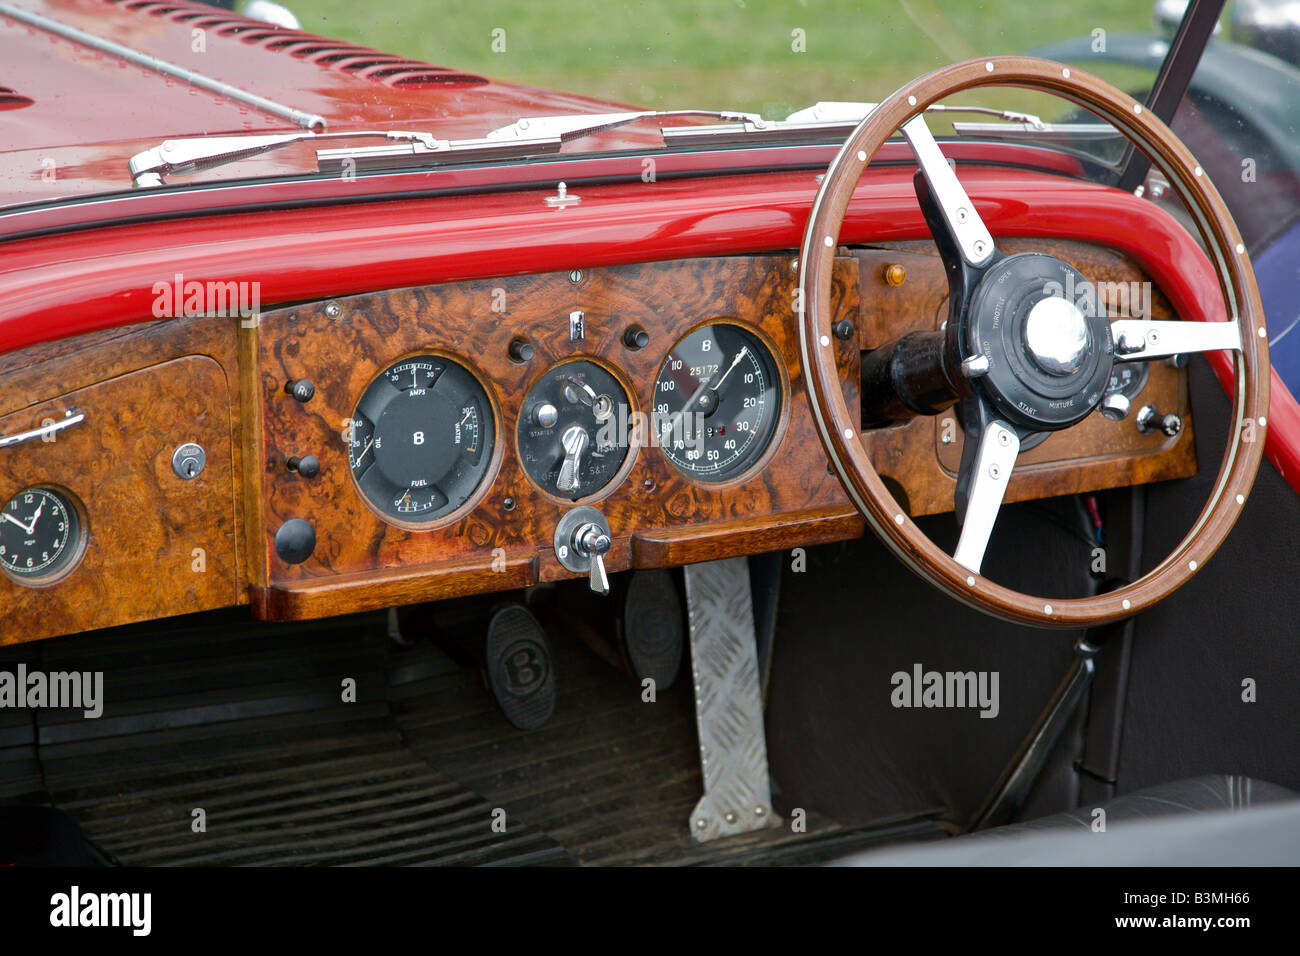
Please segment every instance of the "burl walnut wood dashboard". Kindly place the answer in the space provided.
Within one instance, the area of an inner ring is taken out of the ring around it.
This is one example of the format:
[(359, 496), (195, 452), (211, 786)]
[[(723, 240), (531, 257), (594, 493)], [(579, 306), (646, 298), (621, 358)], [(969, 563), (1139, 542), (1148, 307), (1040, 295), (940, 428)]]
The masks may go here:
[[(0, 554), (0, 644), (245, 603), (262, 619), (301, 619), (579, 577), (557, 554), (556, 525), (576, 506), (594, 507), (609, 524), (608, 571), (674, 565), (859, 536), (865, 527), (829, 469), (812, 421), (798, 359), (794, 262), (789, 254), (667, 262), (395, 290), (275, 309), (254, 322), (219, 316), (147, 322), (0, 356), (0, 437), (40, 428), (75, 412), (85, 418), (40, 438), (0, 448), (0, 498), (23, 556)], [(1097, 415), (1023, 453), (1006, 497), (1018, 500), (1187, 476), (1196, 470), (1184, 371), (1153, 362), (1140, 401), (1183, 416), (1185, 428), (1174, 438)], [(947, 290), (941, 265), (927, 242), (842, 250), (834, 274), (838, 356), (845, 396), (856, 407), (862, 353), (911, 330), (937, 328), (945, 318)], [(913, 516), (950, 511), (963, 436), (951, 414), (863, 432), (877, 467)], [(1145, 278), (1123, 255), (1087, 244), (999, 241), (1008, 252), (1045, 246), (1097, 282), (1138, 283)], [(725, 426), (709, 430), (711, 444), (654, 440), (660, 411), (690, 407), (701, 420), (732, 401)], [(652, 424), (637, 440), (616, 446), (575, 421), (615, 424), (635, 412)], [(437, 458), (438, 441), (457, 461), (419, 477)], [(1151, 316), (1170, 318), (1168, 303), (1156, 292)], [(732, 374), (727, 390), (711, 387)]]

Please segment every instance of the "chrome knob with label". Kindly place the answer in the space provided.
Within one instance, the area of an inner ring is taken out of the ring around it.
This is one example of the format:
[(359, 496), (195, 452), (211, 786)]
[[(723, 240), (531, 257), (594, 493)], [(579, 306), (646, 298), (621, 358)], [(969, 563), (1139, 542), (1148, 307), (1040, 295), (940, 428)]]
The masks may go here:
[(607, 520), (596, 508), (580, 506), (566, 513), (557, 524), (554, 539), (555, 554), (561, 565), (569, 571), (589, 574), (590, 587), (596, 593), (607, 594), (610, 588), (604, 558), (612, 546), (612, 538)]
[(573, 547), (579, 556), (587, 558), (589, 562), (590, 578), (590, 587), (595, 593), (605, 594), (609, 593), (609, 583), (603, 559), (613, 543), (607, 532), (594, 523), (588, 523), (579, 528), (574, 534)]
[(548, 402), (544, 402), (534, 407), (531, 417), (534, 424), (544, 428), (550, 428), (554, 426), (558, 419), (558, 411), (555, 405)]
[(1181, 417), (1176, 414), (1162, 414), (1154, 405), (1146, 405), (1139, 411), (1136, 421), (1138, 431), (1144, 434), (1157, 430), (1169, 437), (1176, 437), (1181, 433), (1183, 425)]
[(564, 433), (561, 442), (564, 453), (564, 457), (557, 480), (557, 488), (562, 492), (571, 493), (579, 490), (581, 467), (581, 458), (589, 443), (588, 432), (579, 426), (575, 425), (569, 427)]

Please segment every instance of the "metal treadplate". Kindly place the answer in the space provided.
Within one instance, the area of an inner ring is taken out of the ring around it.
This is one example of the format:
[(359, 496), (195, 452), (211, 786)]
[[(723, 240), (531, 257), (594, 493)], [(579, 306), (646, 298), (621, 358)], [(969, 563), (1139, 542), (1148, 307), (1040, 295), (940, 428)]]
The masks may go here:
[(685, 566), (685, 577), (696, 715), (700, 748), (704, 794), (693, 811), (689, 827), (698, 843), (780, 824), (772, 810), (748, 561), (743, 557)]

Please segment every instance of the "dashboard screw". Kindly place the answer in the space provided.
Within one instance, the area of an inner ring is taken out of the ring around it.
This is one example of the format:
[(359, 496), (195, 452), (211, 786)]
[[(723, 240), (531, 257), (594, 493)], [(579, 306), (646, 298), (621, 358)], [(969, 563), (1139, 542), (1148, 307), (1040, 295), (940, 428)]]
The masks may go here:
[(503, 507), (507, 512), (515, 510), (516, 504), (514, 497), (506, 497), (503, 501)]
[(341, 308), (336, 302), (329, 302), (325, 307), (325, 313), (330, 318), (338, 318), (341, 314)]
[(576, 284), (580, 283), (583, 278), (583, 274), (581, 270), (574, 269), (570, 271), (568, 278), (571, 283)]

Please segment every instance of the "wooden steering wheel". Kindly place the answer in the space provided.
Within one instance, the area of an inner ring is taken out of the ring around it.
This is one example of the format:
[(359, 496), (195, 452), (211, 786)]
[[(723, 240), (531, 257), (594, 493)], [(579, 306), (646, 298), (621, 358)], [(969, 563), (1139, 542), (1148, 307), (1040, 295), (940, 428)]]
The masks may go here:
[[(1059, 63), (1029, 57), (997, 57), (964, 62), (931, 72), (896, 91), (858, 125), (828, 169), (807, 224), (799, 260), (803, 310), (799, 318), (801, 354), (816, 422), (833, 469), (877, 536), (913, 571), (959, 601), (1003, 620), (1051, 628), (1079, 628), (1122, 619), (1162, 601), (1203, 568), (1233, 526), (1253, 483), (1263, 453), (1268, 397), (1269, 370), (1264, 312), (1243, 241), (1224, 202), (1190, 152), (1164, 123), (1129, 96), (1099, 78)], [(1003, 256), (927, 127), (923, 110), (940, 99), (981, 86), (1014, 86), (1053, 93), (1088, 108), (1109, 122), (1162, 167), (1184, 199), (1219, 277), (1227, 321), (1111, 320), (1075, 295), (1087, 281), (1066, 263), (1040, 252)], [(1166, 558), (1140, 579), (1111, 592), (1084, 598), (1055, 599), (1014, 591), (980, 575), (984, 553), (1023, 439), (1033, 434), (1069, 428), (1090, 414), (1102, 400), (1113, 364), (1219, 350), (1234, 352), (1233, 431), (1213, 492), (1188, 534)], [(949, 275), (950, 313), (943, 333), (930, 333), (929, 348), (905, 338), (885, 349), (901, 348), (901, 367), (916, 386), (898, 397), (915, 414), (929, 411), (921, 397), (939, 390), (958, 403), (966, 437), (954, 501), (962, 532), (952, 557), (936, 546), (898, 505), (868, 457), (838, 381), (831, 326), (831, 271), (847, 206), (861, 175), (882, 144), (900, 128), (917, 159), (916, 194)]]

